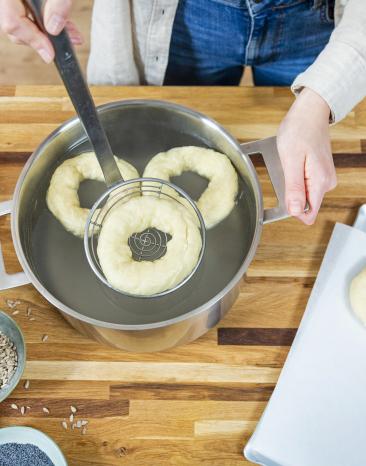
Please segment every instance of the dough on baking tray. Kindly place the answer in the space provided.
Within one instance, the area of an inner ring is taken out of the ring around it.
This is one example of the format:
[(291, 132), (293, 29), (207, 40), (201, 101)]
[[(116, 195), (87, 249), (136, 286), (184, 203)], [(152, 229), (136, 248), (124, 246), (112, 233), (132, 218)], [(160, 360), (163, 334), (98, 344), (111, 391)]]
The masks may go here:
[[(103, 173), (94, 152), (87, 152), (66, 160), (56, 169), (51, 179), (50, 185), (47, 194), (47, 203), (48, 207), (55, 217), (61, 222), (65, 229), (77, 236), (83, 237), (89, 209), (81, 207), (78, 192), (79, 187), (82, 181), (87, 179), (99, 181), (104, 181)], [(118, 166), (124, 179), (126, 180), (138, 178), (139, 174), (133, 166), (124, 160), (115, 157)]]
[[(97, 251), (99, 262), (107, 281), (116, 289), (129, 294), (149, 296), (165, 291), (174, 287), (184, 280), (192, 272), (198, 261), (202, 246), (202, 240), (200, 230), (190, 210), (173, 200), (165, 199), (149, 196), (134, 197), (127, 202), (115, 206), (107, 213), (100, 230)], [(135, 233), (140, 233), (149, 228), (154, 228), (171, 235), (171, 239), (166, 244), (167, 248), (165, 254), (157, 260), (151, 261), (144, 260), (138, 261), (133, 259), (128, 240)]]
[[(203, 217), (207, 229), (212, 228), (230, 214), (235, 204), (235, 199), (238, 192), (238, 177), (235, 169), (227, 156), (211, 149), (193, 146), (187, 146), (174, 148), (167, 151), (159, 153), (152, 158), (146, 167), (144, 173), (144, 177), (158, 178), (169, 181), (171, 177), (180, 175), (185, 171), (192, 171), (209, 180), (209, 184), (198, 200), (197, 205)], [(176, 196), (176, 194), (173, 190), (171, 195)], [(165, 193), (170, 188), (164, 188)]]
[(349, 293), (351, 305), (354, 312), (357, 317), (366, 325), (366, 268), (364, 268), (359, 274), (354, 277), (351, 283)]

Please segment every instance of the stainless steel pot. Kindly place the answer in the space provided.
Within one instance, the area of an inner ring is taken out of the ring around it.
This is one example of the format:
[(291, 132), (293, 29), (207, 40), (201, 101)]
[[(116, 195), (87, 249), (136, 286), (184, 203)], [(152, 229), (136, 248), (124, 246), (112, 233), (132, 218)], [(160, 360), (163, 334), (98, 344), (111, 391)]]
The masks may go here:
[[(11, 230), (16, 252), (24, 272), (9, 276), (5, 272), (0, 249), (0, 288), (4, 289), (30, 283), (52, 304), (57, 307), (65, 318), (79, 331), (100, 341), (127, 350), (139, 352), (158, 351), (192, 341), (217, 324), (233, 304), (239, 293), (239, 283), (254, 256), (260, 237), (263, 224), (287, 217), (284, 201), (284, 178), (274, 138), (241, 145), (214, 121), (190, 109), (167, 102), (148, 100), (131, 100), (102, 105), (98, 110), (115, 154), (132, 163), (142, 175), (145, 166), (154, 154), (176, 146), (195, 145), (212, 148), (227, 154), (240, 175), (240, 194), (235, 208), (225, 220), (207, 233), (206, 251), (201, 265), (192, 279), (180, 289), (166, 296), (148, 299), (134, 298), (120, 295), (98, 281), (88, 265), (81, 240), (66, 232), (46, 207), (45, 198), (51, 176), (57, 166), (68, 157), (89, 149), (85, 134), (77, 118), (69, 120), (52, 133), (37, 149), (23, 168), (15, 189), (13, 200), (0, 205), (0, 216), (11, 212)], [(262, 193), (256, 172), (248, 156), (254, 153), (262, 153), (279, 202), (277, 207), (263, 210)], [(192, 173), (187, 173), (173, 181), (184, 189), (195, 199), (205, 187), (204, 180)], [(103, 185), (88, 180), (82, 184), (79, 193), (83, 206), (91, 206), (104, 189)]]

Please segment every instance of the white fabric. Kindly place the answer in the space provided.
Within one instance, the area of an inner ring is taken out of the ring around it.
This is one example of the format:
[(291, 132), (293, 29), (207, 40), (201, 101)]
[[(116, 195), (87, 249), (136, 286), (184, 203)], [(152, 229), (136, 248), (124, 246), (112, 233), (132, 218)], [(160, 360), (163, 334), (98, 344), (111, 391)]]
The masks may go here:
[(310, 67), (296, 78), (291, 88), (296, 95), (305, 87), (311, 88), (325, 99), (331, 110), (331, 122), (337, 122), (346, 116), (358, 102), (366, 96), (366, 5), (365, 0), (341, 0), (337, 6), (337, 12), (338, 18), (342, 12), (341, 19), (331, 36), (329, 43)]
[(91, 48), (87, 71), (89, 84), (118, 85), (137, 85), (141, 84), (162, 85), (168, 60), (171, 34), (178, 0), (94, 0), (91, 33)]
[[(88, 81), (92, 84), (117, 85), (162, 85), (168, 60), (170, 41), (178, 0), (95, 0), (92, 20), (91, 41), (91, 50), (88, 66)], [(292, 86), (293, 93), (298, 94), (304, 86), (311, 88), (322, 96), (329, 104), (332, 116), (331, 121), (336, 122), (344, 117), (366, 94), (366, 0), (336, 0), (335, 11), (336, 27), (327, 46), (312, 65), (297, 77)]]

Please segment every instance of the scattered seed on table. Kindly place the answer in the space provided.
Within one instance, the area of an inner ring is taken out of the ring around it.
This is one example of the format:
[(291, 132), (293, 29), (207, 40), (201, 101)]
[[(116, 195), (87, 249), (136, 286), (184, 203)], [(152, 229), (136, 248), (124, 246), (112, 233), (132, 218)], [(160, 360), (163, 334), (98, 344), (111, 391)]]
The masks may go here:
[(20, 408), (21, 415), (24, 415), (25, 413), (26, 408), (23, 406)]
[(42, 409), (44, 413), (49, 414), (50, 412), (48, 408), (47, 407), (43, 407)]
[(28, 380), (26, 380), (24, 384), (24, 389), (27, 390), (28, 390), (30, 385), (30, 381)]
[(31, 315), (32, 311), (31, 307), (30, 309), (29, 307), (27, 310), (27, 316), (29, 317)]
[(76, 425), (74, 422), (71, 426), (71, 429), (74, 430), (76, 426)]
[(12, 409), (17, 410), (18, 410), (18, 406), (16, 404), (12, 403), (11, 406)]
[(72, 413), (69, 418), (70, 423), (72, 423), (74, 419), (74, 415)]
[(77, 411), (76, 407), (72, 406), (70, 406), (71, 411), (74, 415)]
[(36, 319), (35, 317), (32, 317), (28, 320), (33, 321), (37, 320)]
[(43, 335), (42, 340), (42, 342), (46, 342), (48, 338), (48, 335), (44, 334), (46, 335)]
[(86, 426), (88, 423), (88, 421), (86, 420), (82, 420), (81, 422), (81, 426)]
[(6, 303), (9, 308), (14, 308), (18, 305), (16, 304), (20, 304), (20, 301), (16, 301), (8, 299), (7, 298)]
[(85, 435), (87, 431), (87, 429), (85, 426), (82, 430), (82, 435)]
[(61, 424), (64, 429), (67, 430), (68, 426), (67, 427), (67, 422), (66, 421), (62, 421), (62, 423)]
[(12, 315), (16, 315), (19, 314), (19, 310), (16, 310), (12, 312)]

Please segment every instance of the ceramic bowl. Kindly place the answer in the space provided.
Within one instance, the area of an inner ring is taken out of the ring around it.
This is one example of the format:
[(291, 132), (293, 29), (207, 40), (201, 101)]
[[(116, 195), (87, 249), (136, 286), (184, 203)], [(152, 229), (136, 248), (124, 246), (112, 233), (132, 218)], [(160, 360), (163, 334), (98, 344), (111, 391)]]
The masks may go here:
[(7, 336), (13, 341), (15, 345), (17, 350), (18, 360), (18, 365), (16, 370), (6, 387), (0, 389), (0, 402), (7, 398), (14, 389), (18, 383), (23, 373), (25, 367), (26, 357), (26, 350), (24, 338), (22, 333), (19, 327), (15, 321), (4, 312), (0, 311), (0, 331)]
[(62, 452), (56, 443), (46, 434), (34, 428), (21, 426), (16, 426), (14, 427), (9, 427), (0, 429), (0, 445), (7, 443), (29, 443), (35, 445), (47, 455), (54, 464), (54, 466), (68, 466), (67, 462)]

